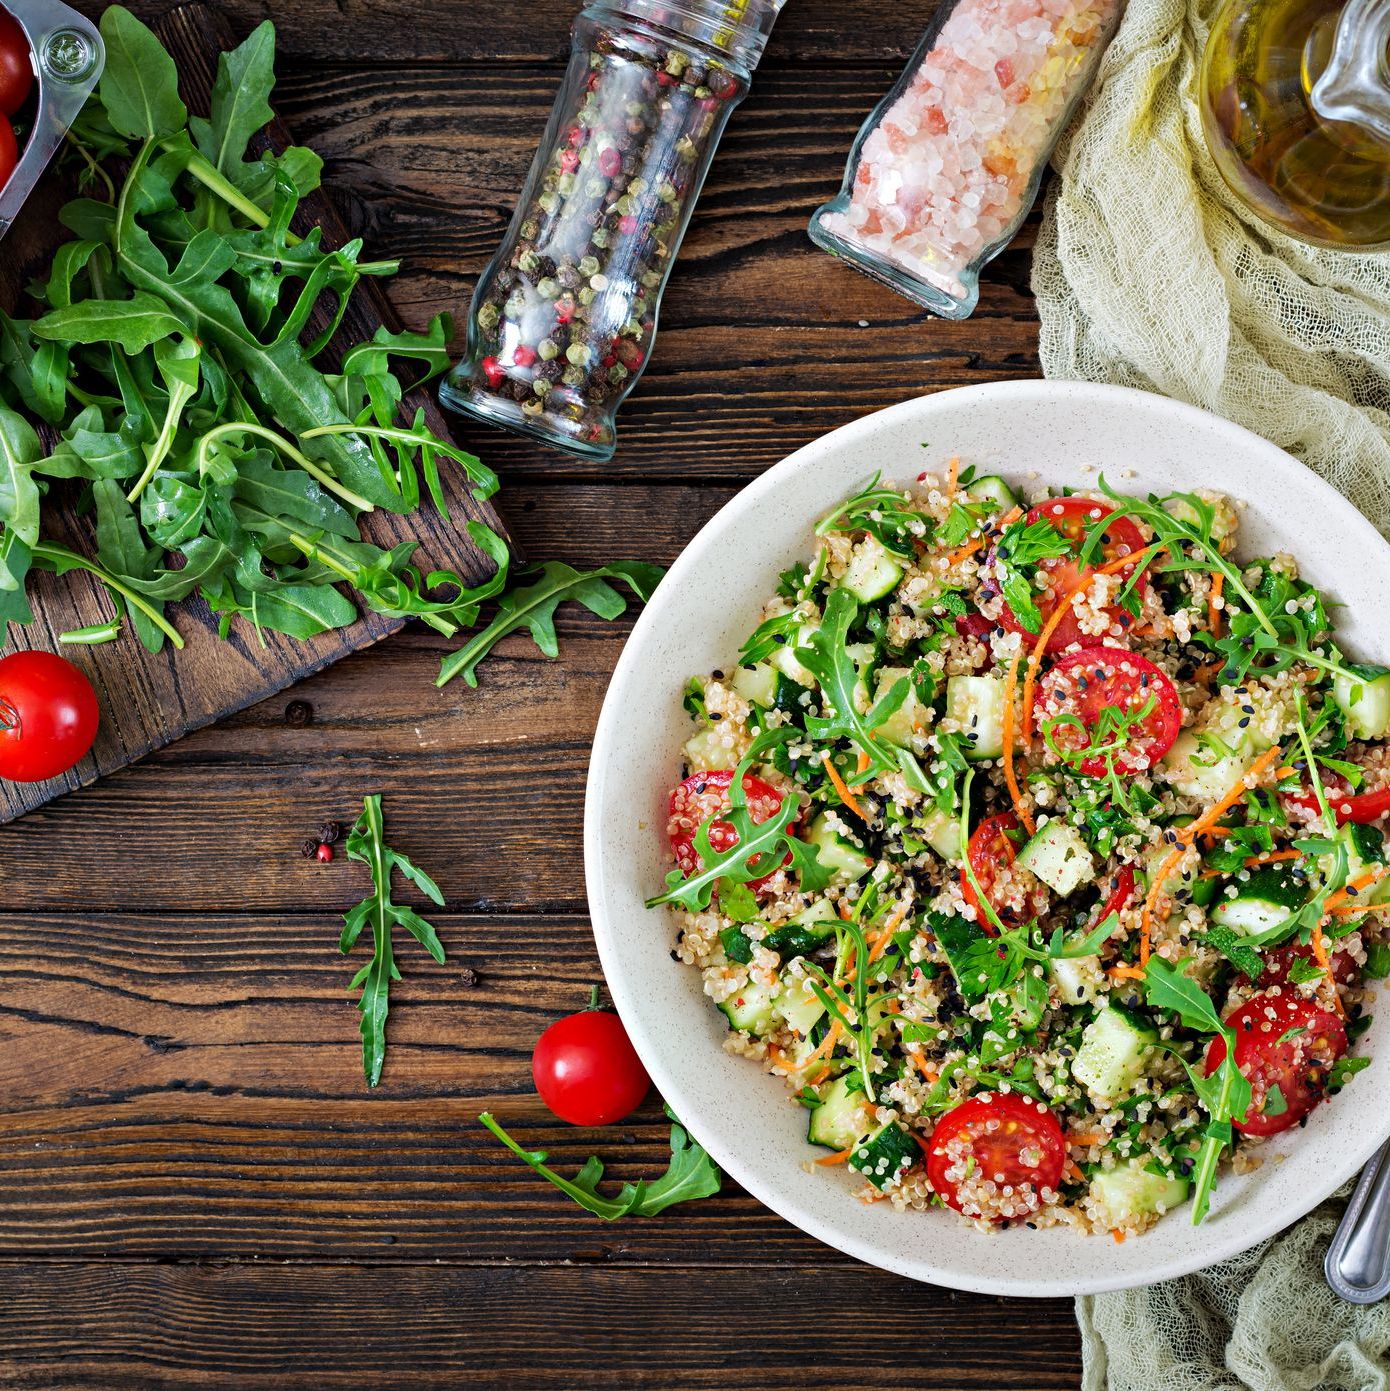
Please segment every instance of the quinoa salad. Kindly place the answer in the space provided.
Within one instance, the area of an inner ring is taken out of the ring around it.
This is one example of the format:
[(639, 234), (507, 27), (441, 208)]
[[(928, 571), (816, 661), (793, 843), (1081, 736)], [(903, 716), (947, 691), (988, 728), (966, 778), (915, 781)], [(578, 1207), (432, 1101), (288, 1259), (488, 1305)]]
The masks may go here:
[(909, 1210), (946, 1205), (977, 1227), (1067, 1225), (1125, 1240), (1179, 1207), (1201, 1223), (1222, 1171), (1255, 1169), (1370, 1061), (1355, 1054), (1374, 981), (1390, 974), (1386, 821), (1390, 808), (1390, 670), (1353, 660), (1336, 645), (1326, 601), (1285, 554), (1238, 560), (1240, 504), (1208, 492), (1129, 497), (1100, 477), (1094, 492), (1027, 496), (954, 460), (905, 489), (874, 480), (816, 526), (814, 550), (784, 573), (742, 649), (725, 668), (691, 680), (684, 696), (694, 727), (673, 777), (665, 828), (675, 866), (648, 906), (668, 905), (678, 919), (674, 957), (700, 971), (705, 992), (729, 1024), (725, 1047), (779, 1078), (806, 1113), (809, 1164), (852, 1171), (859, 1197)]

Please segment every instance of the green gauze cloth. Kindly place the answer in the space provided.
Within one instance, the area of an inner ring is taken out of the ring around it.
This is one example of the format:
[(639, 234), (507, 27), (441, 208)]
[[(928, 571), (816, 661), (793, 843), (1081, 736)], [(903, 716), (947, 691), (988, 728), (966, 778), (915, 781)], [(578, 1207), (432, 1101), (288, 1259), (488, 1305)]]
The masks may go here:
[[(1390, 1385), (1390, 1303), (1356, 1307), (1339, 1299), (1325, 1283), (1322, 1260), (1345, 1205), (1346, 1189), (1290, 1229), (1237, 1258), (1184, 1278), (1129, 1291), (1077, 1299), (1077, 1316), (1083, 1338), (1083, 1391), (1342, 1391), (1385, 1391)], [(1183, 1220), (1181, 1211), (1165, 1220)]]
[[(1206, 152), (1197, 102), (1200, 60), (1215, 5), (1194, 0), (1130, 0), (1125, 19), (1102, 63), (1095, 87), (1056, 154), (1057, 171), (1035, 253), (1033, 281), (1042, 323), (1040, 358), (1046, 376), (1124, 384), (1180, 398), (1237, 422), (1292, 452), (1347, 495), (1384, 532), (1390, 535), (1390, 254), (1354, 255), (1307, 247), (1265, 226), (1235, 200)], [(1331, 1200), (1289, 1231), (1239, 1258), (1182, 1280), (1078, 1301), (1087, 1391), (1307, 1391), (1317, 1388), (1390, 1391), (1390, 1303), (1365, 1309), (1344, 1304), (1325, 1285), (1321, 1261), (1344, 1202)], [(1220, 460), (1202, 461), (1197, 481), (1220, 486)]]
[[(1095, 88), (1055, 155), (1057, 171), (1035, 253), (1033, 285), (1042, 322), (1041, 359), (1045, 376), (1126, 384), (1181, 399), (1235, 421), (1293, 453), (1349, 497), (1381, 530), (1390, 536), (1390, 253), (1357, 255), (1308, 247), (1266, 226), (1235, 200), (1206, 151), (1197, 102), (1200, 61), (1215, 6), (1208, 0), (1131, 0), (1121, 28), (1103, 59)], [(1207, 461), (1200, 481), (1220, 485), (1220, 460)]]

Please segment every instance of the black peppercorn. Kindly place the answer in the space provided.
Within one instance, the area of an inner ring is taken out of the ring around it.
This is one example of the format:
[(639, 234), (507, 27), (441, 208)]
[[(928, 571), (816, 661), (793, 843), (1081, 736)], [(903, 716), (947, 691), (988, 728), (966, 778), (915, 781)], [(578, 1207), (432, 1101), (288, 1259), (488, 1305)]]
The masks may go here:
[(323, 823), (319, 832), (319, 841), (327, 844), (335, 844), (341, 837), (341, 824), (335, 820), (330, 820)]

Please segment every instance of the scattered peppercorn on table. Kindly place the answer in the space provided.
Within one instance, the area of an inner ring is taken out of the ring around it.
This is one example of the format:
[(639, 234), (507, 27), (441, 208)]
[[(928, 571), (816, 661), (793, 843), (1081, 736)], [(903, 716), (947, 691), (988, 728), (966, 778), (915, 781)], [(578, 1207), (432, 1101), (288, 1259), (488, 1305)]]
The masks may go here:
[[(480, 689), (432, 684), (447, 640), (415, 629), (0, 832), (0, 1173), (0, 1388), (328, 1387), (767, 1388), (1069, 1388), (1079, 1382), (1079, 1337), (1067, 1302), (996, 1300), (916, 1286), (825, 1249), (726, 1183), (719, 1197), (607, 1226), (540, 1181), (475, 1122), (488, 1107), (568, 1174), (597, 1151), (621, 1180), (663, 1171), (670, 1129), (654, 1094), (630, 1123), (593, 1133), (556, 1122), (532, 1091), (530, 1048), (547, 1023), (582, 1006), (600, 974), (585, 911), (580, 822), (588, 749), (602, 694), (630, 624), (561, 611), (561, 659), (545, 663), (524, 637), (507, 640), (480, 673)], [(1028, 285), (1030, 229), (988, 269), (973, 319), (942, 322), (826, 257), (804, 236), (808, 215), (837, 189), (853, 133), (899, 72), (933, 13), (930, 0), (851, 11), (831, 0), (794, 0), (774, 31), (751, 94), (730, 121), (665, 298), (661, 332), (608, 462), (585, 462), (471, 423), (457, 435), (503, 475), (500, 510), (529, 554), (595, 566), (620, 555), (666, 564), (739, 486), (818, 433), (921, 391), (1038, 372)], [(278, 106), (298, 136), (326, 155), (325, 179), (370, 253), (405, 258), (391, 294), (408, 323), (466, 308), (471, 287), (503, 236), (560, 81), (576, 0), (493, 6), (223, 0), (239, 37), (268, 13), (280, 30)], [(330, 818), (350, 823), (367, 792), (383, 793), (395, 846), (435, 873), (449, 908), (431, 915), (449, 952), (443, 966), (418, 958), (392, 996), (390, 1061), (380, 1088), (367, 1092), (338, 934), (341, 913), (361, 896), (360, 865), (301, 857), (300, 845)], [(853, 1318), (825, 1318), (826, 1290)], [(166, 6), (135, 0), (147, 19)]]

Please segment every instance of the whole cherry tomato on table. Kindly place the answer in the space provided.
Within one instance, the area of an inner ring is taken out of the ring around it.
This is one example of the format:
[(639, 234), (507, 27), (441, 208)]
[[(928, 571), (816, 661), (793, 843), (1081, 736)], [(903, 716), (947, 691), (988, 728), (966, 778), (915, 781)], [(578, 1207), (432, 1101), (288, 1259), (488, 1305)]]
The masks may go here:
[(0, 7), (0, 114), (13, 117), (27, 100), (33, 84), (33, 68), (30, 45), (17, 20), (4, 9)]
[(647, 1072), (638, 1057), (617, 1014), (597, 1008), (595, 990), (595, 1006), (557, 1021), (542, 1034), (533, 1052), (533, 1075), (539, 1095), (557, 1117), (574, 1125), (593, 1126), (613, 1124), (627, 1117), (640, 1105), (651, 1085)]
[(54, 777), (72, 768), (91, 748), (99, 726), (99, 707), (89, 680), (76, 666), (52, 653), (23, 650), (0, 659), (0, 778), (23, 782), (38, 782)]

